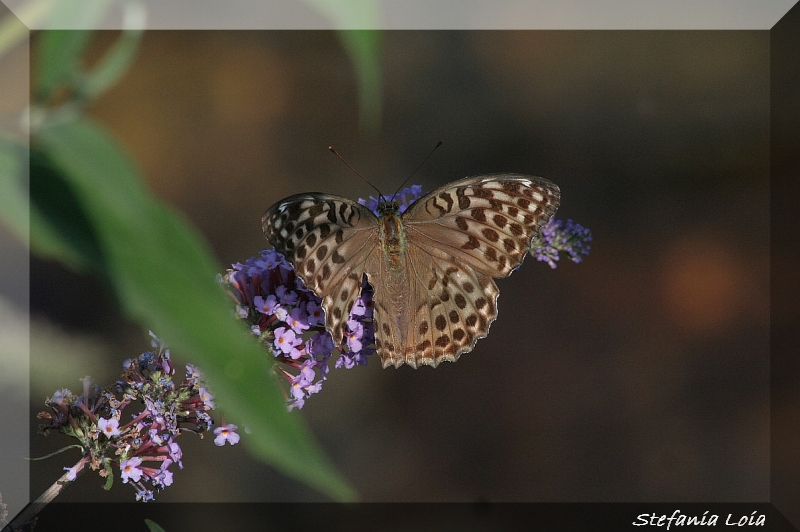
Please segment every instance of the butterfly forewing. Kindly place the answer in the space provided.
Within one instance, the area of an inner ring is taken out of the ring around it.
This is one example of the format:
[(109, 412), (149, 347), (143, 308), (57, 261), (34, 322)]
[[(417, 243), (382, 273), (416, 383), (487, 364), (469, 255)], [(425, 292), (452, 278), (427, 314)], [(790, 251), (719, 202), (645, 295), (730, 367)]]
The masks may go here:
[(403, 217), (412, 241), (444, 258), (450, 258), (496, 278), (506, 277), (520, 265), (532, 239), (555, 212), (560, 202), (560, 192), (557, 186), (545, 179), (515, 174), (494, 174), (462, 179), (434, 191), (414, 203), (405, 213)]
[(359, 292), (364, 273), (373, 288), (376, 349), (384, 365), (437, 365), (441, 360), (454, 361), (463, 353), (471, 350), (479, 338), (485, 337), (497, 314), (498, 289), (491, 277), (506, 277), (521, 264), (531, 242), (558, 207), (561, 195), (557, 186), (544, 179), (513, 174), (499, 174), (467, 178), (451, 183), (415, 201), (401, 217), (388, 203), (380, 219), (363, 206), (344, 198), (322, 194), (300, 194), (286, 199), (270, 208), (262, 219), (266, 239), (292, 262), (299, 276), (323, 301), (327, 327), (337, 345), (341, 343), (348, 314)]
[(262, 217), (262, 228), (268, 241), (293, 264), (296, 273), (313, 292), (323, 299), (327, 328), (337, 345), (341, 343), (345, 333), (344, 328), (351, 309), (361, 290), (365, 262), (378, 245), (376, 230), (378, 219), (370, 210), (346, 198), (318, 193), (306, 193), (291, 196), (270, 207)]

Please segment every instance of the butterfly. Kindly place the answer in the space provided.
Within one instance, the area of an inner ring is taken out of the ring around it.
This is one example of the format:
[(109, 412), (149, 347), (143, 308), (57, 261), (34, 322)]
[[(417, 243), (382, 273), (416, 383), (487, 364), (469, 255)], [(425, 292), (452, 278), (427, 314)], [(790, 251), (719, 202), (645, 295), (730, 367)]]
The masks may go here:
[(506, 277), (519, 267), (534, 238), (554, 214), (560, 203), (560, 188), (546, 179), (516, 174), (488, 174), (456, 180), (416, 200), (401, 214), (397, 202), (383, 199), (379, 204), (377, 217), (369, 208), (343, 197), (321, 193), (306, 193), (290, 196), (272, 205), (262, 217), (262, 229), (269, 243), (292, 263), (297, 275), (322, 301), (326, 327), (336, 345), (342, 344), (350, 311), (362, 289), (364, 277), (373, 289), (375, 347), (384, 367), (407, 365), (416, 368), (420, 365), (436, 366), (443, 360), (452, 362), (473, 348), (478, 339), (485, 337), (497, 315), (498, 289), (493, 279)]

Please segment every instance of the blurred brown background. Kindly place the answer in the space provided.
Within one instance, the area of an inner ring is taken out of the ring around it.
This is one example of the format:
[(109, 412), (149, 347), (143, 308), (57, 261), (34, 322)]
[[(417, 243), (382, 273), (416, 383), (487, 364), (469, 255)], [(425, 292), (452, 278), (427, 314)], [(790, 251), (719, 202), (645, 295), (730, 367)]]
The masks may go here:
[[(294, 192), (323, 191), (358, 198), (373, 192), (325, 149), (332, 144), (383, 192), (393, 192), (440, 138), (446, 141), (414, 179), (428, 190), (468, 175), (505, 170), (542, 176), (560, 184), (563, 196), (558, 218), (572, 218), (593, 230), (593, 250), (582, 265), (563, 261), (555, 271), (529, 258), (518, 272), (500, 282), (499, 316), (488, 337), (457, 362), (436, 368), (382, 370), (375, 360), (366, 368), (332, 371), (322, 390), (301, 412), (332, 459), (366, 501), (764, 501), (769, 499), (769, 40), (767, 32), (387, 32), (383, 34), (384, 118), (379, 132), (359, 132), (356, 82), (352, 66), (334, 32), (148, 32), (131, 72), (90, 110), (130, 151), (153, 189), (199, 227), (219, 258), (220, 271), (264, 248), (259, 216), (270, 204)], [(31, 276), (33, 397), (43, 398), (89, 374), (102, 384), (115, 379), (122, 361), (149, 348), (147, 333), (120, 318), (104, 284), (34, 259)], [(175, 485), (155, 496), (157, 501), (311, 501), (324, 497), (249, 458), (243, 446), (220, 448), (187, 434), (182, 439), (185, 469), (175, 473)], [(121, 484), (107, 494), (97, 476), (87, 473), (58, 500), (133, 501), (133, 490)], [(70, 463), (54, 458), (33, 464), (32, 493), (42, 492)], [(65, 443), (56, 436), (32, 436), (32, 456), (47, 454)], [(111, 33), (97, 36), (98, 54), (116, 37)]]

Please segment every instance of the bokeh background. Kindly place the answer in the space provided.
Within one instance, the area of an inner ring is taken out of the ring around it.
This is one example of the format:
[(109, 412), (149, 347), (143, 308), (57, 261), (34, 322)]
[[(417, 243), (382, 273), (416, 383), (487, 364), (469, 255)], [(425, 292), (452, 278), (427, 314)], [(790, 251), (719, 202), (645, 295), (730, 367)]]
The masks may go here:
[[(769, 33), (761, 32), (394, 31), (382, 33), (383, 119), (377, 131), (359, 128), (357, 77), (336, 33), (320, 31), (206, 32), (148, 32), (130, 72), (89, 110), (127, 147), (156, 193), (182, 211), (204, 234), (219, 260), (220, 271), (265, 247), (259, 217), (270, 204), (294, 192), (321, 191), (357, 198), (374, 192), (326, 150), (332, 144), (381, 191), (393, 193), (440, 139), (446, 142), (413, 179), (429, 190), (467, 175), (507, 171), (543, 176), (561, 185), (563, 202), (557, 217), (575, 220), (593, 230), (593, 251), (581, 265), (563, 261), (556, 270), (528, 258), (521, 269), (500, 282), (499, 316), (489, 336), (456, 363), (435, 368), (383, 370), (375, 360), (366, 368), (332, 371), (322, 390), (300, 411), (331, 458), (366, 501), (769, 501)], [(45, 398), (61, 387), (79, 388), (78, 379), (89, 373), (100, 383), (114, 380), (122, 361), (149, 348), (147, 333), (120, 316), (106, 284), (33, 257), (31, 275), (33, 397)], [(318, 501), (325, 497), (250, 458), (243, 446), (219, 448), (184, 435), (184, 468), (156, 501)], [(87, 474), (59, 496), (59, 501), (132, 501), (133, 491), (121, 485), (106, 493), (98, 476)], [(39, 494), (62, 473), (63, 459), (32, 462), (32, 494)], [(32, 422), (32, 456), (41, 456), (65, 444), (57, 435), (38, 437)], [(117, 34), (100, 32), (93, 45), (98, 57)]]

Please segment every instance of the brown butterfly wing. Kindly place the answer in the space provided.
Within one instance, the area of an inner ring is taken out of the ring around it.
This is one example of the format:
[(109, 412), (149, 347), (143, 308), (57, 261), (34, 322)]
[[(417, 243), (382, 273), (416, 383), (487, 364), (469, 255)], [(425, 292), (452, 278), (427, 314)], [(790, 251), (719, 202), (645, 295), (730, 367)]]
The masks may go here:
[(377, 217), (367, 208), (346, 198), (320, 193), (305, 193), (291, 196), (271, 206), (262, 217), (262, 228), (268, 241), (293, 264), (297, 275), (322, 301), (325, 312), (326, 328), (331, 334), (336, 345), (340, 345), (344, 337), (346, 324), (352, 307), (361, 290), (365, 264), (372, 254), (377, 252)]

